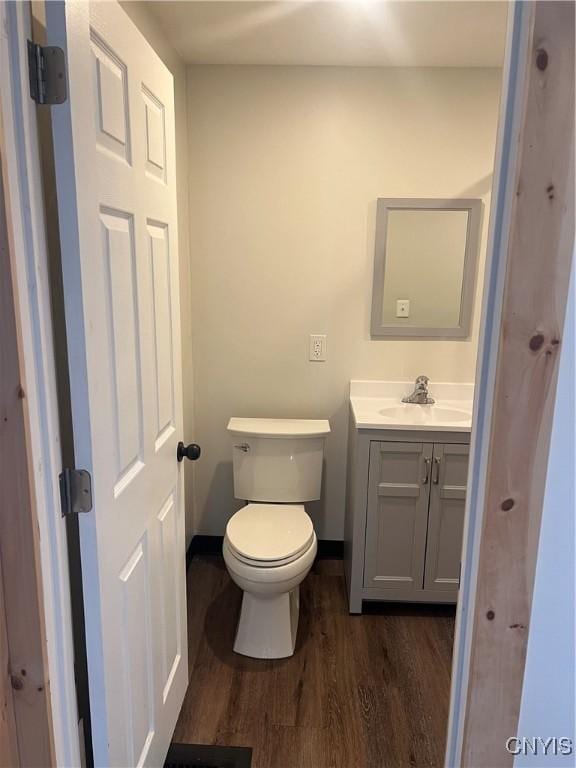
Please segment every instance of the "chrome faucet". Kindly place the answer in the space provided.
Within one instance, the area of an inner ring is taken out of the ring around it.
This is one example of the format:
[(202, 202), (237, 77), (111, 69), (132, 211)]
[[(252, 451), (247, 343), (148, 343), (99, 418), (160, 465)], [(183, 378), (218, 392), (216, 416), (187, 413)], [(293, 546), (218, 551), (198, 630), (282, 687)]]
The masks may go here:
[(414, 391), (409, 395), (405, 396), (402, 400), (403, 403), (416, 404), (434, 404), (435, 400), (429, 395), (428, 388), (429, 377), (422, 375), (417, 377)]

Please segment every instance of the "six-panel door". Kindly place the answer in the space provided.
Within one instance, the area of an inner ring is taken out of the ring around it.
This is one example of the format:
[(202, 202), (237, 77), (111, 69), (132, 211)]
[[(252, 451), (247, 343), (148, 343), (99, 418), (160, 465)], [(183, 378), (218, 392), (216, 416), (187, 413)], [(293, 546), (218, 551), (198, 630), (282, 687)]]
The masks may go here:
[(432, 479), (430, 490), (430, 500), (426, 551), (424, 589), (457, 591), (459, 587), (461, 553), (464, 519), (469, 450), (469, 445), (453, 444), (434, 444)]
[(422, 589), (425, 551), (432, 452), (432, 444), (404, 442), (371, 442), (364, 579), (364, 587), (406, 591), (408, 600), (410, 592)]
[(78, 465), (92, 473), (94, 509), (79, 519), (94, 764), (100, 766), (162, 766), (188, 683), (183, 476), (176, 458), (178, 440), (183, 439), (173, 77), (120, 6), (116, 2), (47, 3), (48, 38), (66, 49), (69, 100), (52, 112), (64, 283), (75, 456)]

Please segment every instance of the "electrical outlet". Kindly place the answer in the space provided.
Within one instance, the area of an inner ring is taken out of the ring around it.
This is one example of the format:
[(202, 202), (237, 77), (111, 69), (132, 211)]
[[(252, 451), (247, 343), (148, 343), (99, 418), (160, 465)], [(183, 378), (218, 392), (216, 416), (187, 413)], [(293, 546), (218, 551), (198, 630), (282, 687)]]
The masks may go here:
[(322, 334), (311, 334), (309, 338), (309, 361), (318, 362), (322, 362), (326, 360), (326, 335)]
[(396, 300), (396, 317), (403, 318), (410, 316), (410, 300), (407, 299), (403, 300)]

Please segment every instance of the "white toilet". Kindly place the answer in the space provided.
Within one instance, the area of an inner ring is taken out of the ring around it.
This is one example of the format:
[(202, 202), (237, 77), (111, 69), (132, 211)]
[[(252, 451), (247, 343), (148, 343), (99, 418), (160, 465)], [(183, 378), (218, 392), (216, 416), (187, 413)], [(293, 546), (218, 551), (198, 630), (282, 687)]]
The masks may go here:
[(227, 428), (232, 437), (234, 497), (248, 501), (247, 505), (234, 514), (228, 523), (223, 545), (223, 556), (231, 578), (244, 592), (234, 647), (234, 652), (255, 658), (284, 658), (294, 654), (299, 614), (299, 586), (310, 570), (317, 550), (317, 541), (312, 522), (302, 503), (320, 498), (324, 442), (331, 429), (327, 420), (261, 419), (231, 418)]

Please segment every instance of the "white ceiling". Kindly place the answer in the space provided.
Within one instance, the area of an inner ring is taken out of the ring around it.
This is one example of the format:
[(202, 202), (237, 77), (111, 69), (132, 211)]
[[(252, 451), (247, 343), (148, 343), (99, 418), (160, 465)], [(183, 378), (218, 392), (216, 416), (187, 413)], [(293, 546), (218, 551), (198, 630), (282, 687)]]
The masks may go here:
[(193, 64), (292, 65), (493, 67), (502, 65), (504, 51), (507, 2), (495, 0), (478, 1), (474, 0), (348, 0), (344, 1), (260, 0), (179, 0), (147, 3), (171, 42), (186, 62)]

